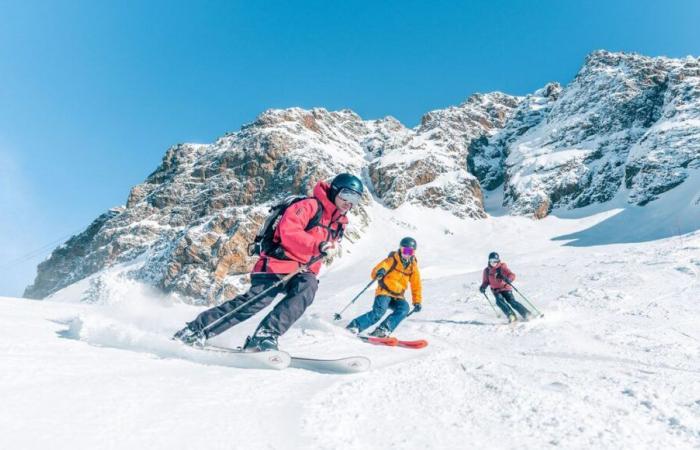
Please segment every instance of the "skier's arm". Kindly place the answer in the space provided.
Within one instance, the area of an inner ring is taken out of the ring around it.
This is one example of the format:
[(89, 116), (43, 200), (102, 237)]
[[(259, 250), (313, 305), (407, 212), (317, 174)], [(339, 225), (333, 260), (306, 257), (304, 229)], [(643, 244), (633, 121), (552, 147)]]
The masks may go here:
[(485, 269), (482, 274), (482, 283), (480, 287), (481, 290), (485, 289), (488, 285), (489, 287), (488, 269)]
[(373, 279), (377, 277), (377, 273), (380, 269), (384, 269), (385, 274), (390, 269), (392, 261), (393, 256), (389, 256), (376, 265), (373, 269), (371, 273), (371, 278)]
[(305, 260), (319, 253), (319, 244), (324, 241), (305, 231), (305, 228), (316, 213), (318, 206), (314, 200), (303, 200), (292, 205), (285, 211), (278, 226), (281, 245), (287, 255), (299, 260)]
[(414, 269), (409, 279), (411, 287), (412, 295), (412, 302), (414, 305), (421, 304), (422, 300), (422, 284), (418, 267), (417, 262), (414, 266)]
[(516, 275), (510, 270), (506, 264), (502, 264), (501, 268), (501, 272), (504, 277), (512, 283), (515, 279)]

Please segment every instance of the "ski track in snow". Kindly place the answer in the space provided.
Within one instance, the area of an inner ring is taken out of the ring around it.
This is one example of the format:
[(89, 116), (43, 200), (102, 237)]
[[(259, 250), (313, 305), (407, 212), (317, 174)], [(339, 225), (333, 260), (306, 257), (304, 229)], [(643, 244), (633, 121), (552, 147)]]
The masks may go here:
[[(315, 357), (369, 356), (374, 369), (355, 375), (327, 375), (299, 369), (268, 371), (230, 367), (222, 355), (211, 355), (170, 342), (169, 335), (202, 309), (146, 297), (127, 298), (128, 288), (110, 305), (84, 305), (67, 298), (41, 302), (13, 299), (0, 300), (0, 398), (0, 448), (189, 448), (196, 445), (212, 449), (521, 448), (700, 448), (700, 304), (700, 232), (657, 241), (589, 247), (567, 247), (551, 238), (596, 225), (595, 218), (529, 220), (511, 216), (466, 223), (433, 211), (412, 230), (402, 229), (401, 222), (415, 222), (420, 213), (410, 207), (391, 212), (375, 209), (373, 230), (322, 276), (317, 301), (280, 342), (293, 355)], [(372, 292), (368, 292), (334, 324), (332, 317), (366, 284), (369, 270), (406, 234), (415, 235), (419, 243), (418, 256), (424, 277), (424, 310), (405, 321), (396, 334), (402, 339), (427, 338), (431, 344), (421, 351), (363, 344), (341, 329), (350, 319), (371, 307)], [(545, 313), (545, 318), (507, 326), (478, 292), (485, 255), (496, 248), (518, 276), (515, 285)], [(214, 339), (216, 345), (238, 346), (258, 323), (253, 319)], [(498, 247), (483, 236), (500, 236)]]

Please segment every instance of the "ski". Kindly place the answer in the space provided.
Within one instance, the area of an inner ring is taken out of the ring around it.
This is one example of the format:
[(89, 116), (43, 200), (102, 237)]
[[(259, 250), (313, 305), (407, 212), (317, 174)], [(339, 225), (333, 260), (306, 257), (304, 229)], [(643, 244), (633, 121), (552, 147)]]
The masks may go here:
[(326, 359), (308, 358), (292, 356), (290, 365), (289, 367), (302, 369), (325, 373), (334, 373), (338, 374), (345, 373), (357, 373), (369, 370), (371, 366), (371, 362), (368, 358), (361, 356), (355, 356), (336, 359)]
[(257, 352), (247, 352), (240, 349), (235, 349), (210, 345), (205, 345), (204, 347), (198, 348), (204, 351), (222, 354), (226, 355), (226, 361), (232, 363), (233, 366), (243, 368), (271, 369), (280, 370), (287, 368), (291, 362), (291, 356), (286, 352), (278, 350), (272, 350)]
[(427, 340), (421, 340), (423, 339), (419, 340), (407, 341), (402, 340), (398, 340), (398, 346), (401, 347), (415, 349), (420, 349), (425, 347), (429, 344)]
[(391, 337), (385, 337), (385, 338), (369, 336), (356, 336), (364, 342), (370, 343), (376, 345), (397, 346), (399, 341), (397, 338)]
[(258, 352), (247, 352), (240, 349), (235, 349), (210, 345), (206, 345), (200, 349), (210, 352), (227, 354), (227, 362), (232, 362), (236, 367), (247, 368), (276, 369), (280, 370), (290, 367), (325, 373), (357, 373), (369, 370), (371, 366), (371, 362), (367, 357), (357, 356), (334, 359), (325, 359), (298, 357), (292, 357), (286, 352), (279, 350), (273, 350)]
[(358, 336), (358, 338), (365, 342), (377, 345), (382, 345), (395, 347), (396, 346), (405, 348), (418, 349), (424, 348), (428, 345), (428, 341), (424, 340), (416, 340), (410, 341), (404, 340), (400, 340), (394, 337), (389, 337), (383, 338), (368, 336)]

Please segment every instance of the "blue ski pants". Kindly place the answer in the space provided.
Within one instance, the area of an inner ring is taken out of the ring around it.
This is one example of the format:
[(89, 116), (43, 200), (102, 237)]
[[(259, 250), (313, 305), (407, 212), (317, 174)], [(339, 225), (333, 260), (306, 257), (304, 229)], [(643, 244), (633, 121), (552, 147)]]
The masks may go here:
[(358, 328), (360, 332), (380, 321), (389, 308), (393, 312), (379, 325), (390, 331), (394, 330), (404, 318), (408, 315), (410, 307), (406, 300), (393, 298), (388, 296), (381, 295), (375, 297), (372, 310), (354, 319), (348, 326), (354, 326)]

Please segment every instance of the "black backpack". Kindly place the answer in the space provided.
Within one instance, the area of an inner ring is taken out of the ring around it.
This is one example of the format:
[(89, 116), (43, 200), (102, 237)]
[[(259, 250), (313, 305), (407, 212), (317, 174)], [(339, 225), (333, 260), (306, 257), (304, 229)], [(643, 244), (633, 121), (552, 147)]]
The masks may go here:
[(323, 205), (316, 197), (296, 196), (289, 196), (281, 202), (270, 207), (270, 213), (258, 231), (253, 242), (248, 246), (248, 252), (250, 256), (259, 255), (263, 252), (274, 257), (280, 257), (280, 259), (286, 259), (283, 254), (278, 254), (281, 247), (273, 240), (276, 229), (286, 209), (292, 205), (300, 201), (312, 198), (316, 201), (318, 205), (317, 212), (305, 227), (305, 231), (308, 231), (320, 224), (323, 213)]

